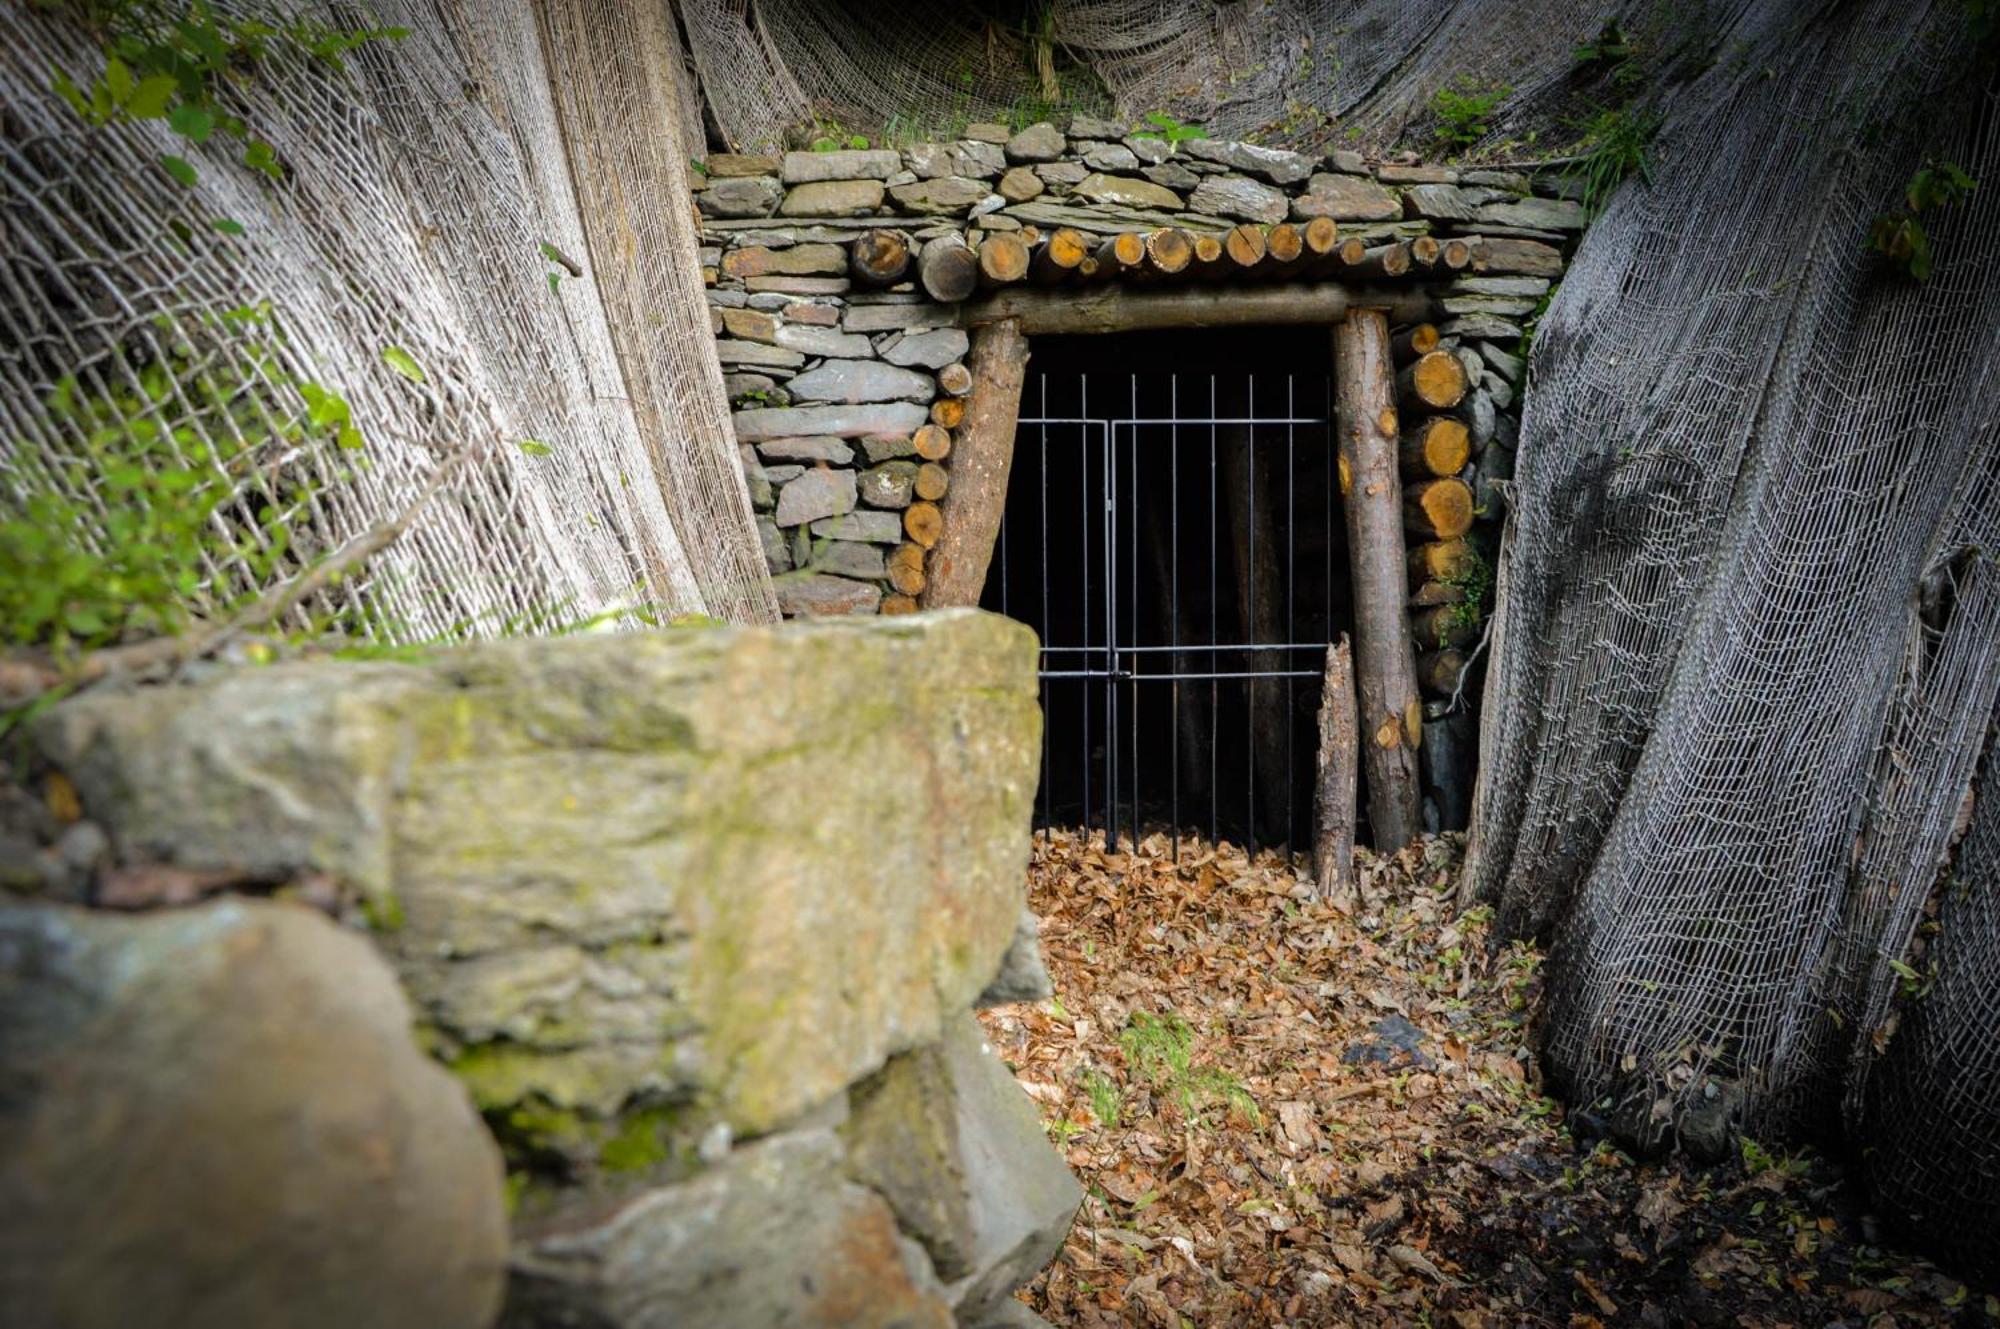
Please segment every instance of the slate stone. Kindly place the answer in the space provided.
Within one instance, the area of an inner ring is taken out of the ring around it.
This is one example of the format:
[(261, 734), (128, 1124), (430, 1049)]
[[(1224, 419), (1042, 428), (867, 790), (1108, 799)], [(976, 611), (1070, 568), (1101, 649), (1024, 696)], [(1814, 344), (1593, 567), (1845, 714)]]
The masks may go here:
[(1191, 190), (1200, 184), (1202, 178), (1178, 163), (1169, 161), (1143, 167), (1140, 172), (1143, 177), (1156, 184), (1178, 191)]
[(904, 167), (901, 155), (892, 149), (844, 150), (825, 152), (786, 152), (782, 158), (781, 175), (783, 183), (789, 186), (819, 182), (883, 180)]
[(883, 509), (903, 509), (910, 505), (914, 497), (914, 484), (919, 468), (917, 463), (901, 459), (885, 461), (860, 473), (857, 484), (860, 501), (867, 506)]
[(1374, 170), (1375, 177), (1384, 183), (1401, 184), (1457, 184), (1460, 177), (1454, 168), (1426, 165), (1379, 165)]
[[(37, 903), (0, 909), (0, 1157), (0, 1319), (17, 1326), (292, 1326), (296, 1329), (482, 1329), (500, 1311), (508, 1242), (501, 1156), (462, 1087), (415, 1043), (411, 1008), (390, 969), (367, 939), (301, 906), (226, 896), (210, 903), (131, 916)], [(272, 773), (249, 764), (201, 781), (215, 815), (228, 818), (230, 782)], [(240, 740), (260, 723), (256, 706), (203, 720)], [(244, 843), (260, 839), (252, 823), (229, 827)], [(142, 837), (116, 826), (122, 852)]]
[(1447, 289), (1446, 294), (1489, 295), (1539, 298), (1551, 289), (1551, 282), (1544, 278), (1521, 276), (1472, 276), (1455, 279)]
[(996, 974), (974, 1004), (981, 1008), (1005, 1004), (1046, 1000), (1053, 994), (1052, 980), (1046, 967), (1039, 940), (1039, 921), (1031, 910), (1024, 909), (1015, 934)]
[(872, 213), (881, 207), (886, 187), (878, 180), (831, 180), (797, 185), (787, 191), (780, 209), (781, 216), (857, 216)]
[(849, 359), (870, 357), (874, 350), (865, 336), (842, 332), (832, 328), (786, 323), (780, 325), (774, 335), (774, 343), (781, 347), (799, 351), (809, 356), (842, 358)]
[(1480, 354), (1502, 379), (1511, 383), (1519, 381), (1524, 371), (1525, 363), (1523, 359), (1507, 352), (1489, 342), (1481, 341), (1476, 344)]
[(1533, 313), (1539, 302), (1538, 297), (1445, 294), (1439, 301), (1442, 311), (1448, 314), (1493, 314), (1505, 317), (1520, 317)]
[(732, 278), (768, 275), (845, 275), (847, 271), (847, 253), (839, 247), (831, 244), (800, 244), (780, 249), (758, 246), (744, 246), (732, 250), (722, 258), (721, 271)]
[(785, 193), (777, 179), (767, 176), (718, 179), (696, 195), (697, 207), (704, 216), (730, 219), (769, 217)]
[(747, 490), (754, 509), (761, 513), (769, 510), (775, 506), (775, 490), (754, 450), (742, 445), (739, 449)]
[(1415, 185), (1405, 190), (1403, 196), (1404, 215), (1411, 218), (1420, 218), (1433, 221), (1469, 221), (1474, 217), (1476, 204), (1462, 189), (1451, 185)]
[(1384, 221), (1401, 218), (1403, 206), (1394, 193), (1364, 176), (1322, 173), (1312, 176), (1305, 193), (1291, 201), (1291, 216), (1298, 221), (1324, 215), (1337, 221)]
[(961, 360), (969, 350), (969, 337), (965, 331), (954, 327), (907, 335), (883, 352), (883, 358), (893, 365), (907, 367), (920, 367), (935, 370)]
[(1046, 187), (1042, 179), (1030, 168), (1017, 166), (1009, 169), (1001, 176), (997, 189), (1000, 195), (1010, 202), (1023, 202), (1038, 196)]
[(990, 122), (976, 122), (965, 126), (964, 137), (971, 140), (1004, 146), (1012, 136), (1012, 132), (1007, 125)]
[(725, 393), (732, 398), (752, 393), (769, 392), (778, 387), (776, 380), (766, 375), (746, 372), (724, 374)]
[(713, 343), (719, 360), (725, 365), (750, 365), (786, 369), (794, 369), (804, 364), (805, 356), (798, 352), (756, 342), (724, 338)]
[(1461, 184), (1500, 189), (1519, 196), (1530, 192), (1531, 184), (1528, 176), (1517, 172), (1497, 170), (1466, 170), (1461, 172)]
[(987, 180), (997, 179), (1008, 167), (1006, 155), (1000, 147), (975, 140), (962, 140), (951, 143), (929, 143), (916, 145), (906, 150), (905, 159), (919, 180), (958, 177)]
[(1585, 226), (1587, 219), (1581, 204), (1570, 199), (1548, 199), (1529, 197), (1506, 203), (1489, 204), (1478, 209), (1478, 222), (1555, 231), (1581, 231)]
[(711, 154), (702, 163), (707, 176), (711, 181), (724, 178), (769, 175), (775, 175), (779, 169), (779, 162), (776, 157), (762, 154), (740, 154), (723, 152)]
[(880, 581), (887, 577), (885, 554), (881, 546), (855, 541), (823, 540), (816, 543), (808, 559), (800, 564), (801, 570), (866, 581)]
[(902, 329), (935, 327), (954, 323), (956, 315), (952, 307), (923, 303), (867, 305), (858, 304), (850, 305), (843, 316), (842, 327), (849, 332), (878, 332)]
[(792, 565), (790, 553), (785, 540), (772, 519), (760, 512), (755, 519), (762, 551), (766, 559), (768, 571), (774, 576), (790, 570)]
[(1561, 275), (1564, 267), (1561, 251), (1547, 244), (1532, 240), (1484, 237), (1466, 237), (1474, 242), (1470, 267), (1475, 275), (1522, 275), (1555, 278)]
[(928, 420), (928, 408), (903, 401), (868, 405), (817, 405), (741, 410), (731, 415), (737, 440), (751, 442), (774, 437), (827, 434), (848, 437), (875, 435), (909, 435)]
[(704, 293), (708, 303), (717, 307), (743, 307), (747, 302), (747, 296), (744, 291), (732, 289), (709, 289)]
[(1092, 140), (1116, 140), (1126, 132), (1126, 127), (1116, 122), (1084, 114), (1075, 114), (1070, 120), (1068, 134), (1071, 139)]
[(1314, 159), (1301, 153), (1224, 140), (1194, 139), (1180, 145), (1186, 154), (1198, 160), (1216, 163), (1279, 185), (1295, 183), (1307, 178), (1314, 170)]
[(920, 181), (913, 184), (896, 187), (891, 193), (899, 209), (912, 215), (963, 215), (968, 209), (988, 196), (989, 188), (981, 181), (955, 176)]
[(859, 440), (864, 455), (870, 463), (874, 463), (915, 456), (915, 446), (912, 438), (905, 434), (863, 435)]
[(1286, 195), (1280, 190), (1242, 176), (1222, 175), (1205, 179), (1188, 198), (1188, 206), (1195, 211), (1254, 222), (1275, 223), (1285, 219), (1289, 205)]
[(780, 528), (798, 526), (826, 517), (839, 515), (853, 509), (856, 501), (856, 485), (854, 471), (814, 466), (784, 485), (779, 492), (775, 520)]
[(1439, 330), (1442, 335), (1505, 341), (1518, 341), (1523, 334), (1520, 326), (1496, 315), (1481, 313), (1473, 313), (1454, 318), (1442, 324)]
[(1339, 173), (1354, 174), (1370, 174), (1364, 156), (1360, 152), (1351, 150), (1336, 150), (1328, 153), (1323, 160), (1328, 170)]
[(1034, 174), (1050, 187), (1061, 188), (1073, 187), (1083, 181), (1091, 173), (1081, 163), (1057, 161), (1040, 164), (1032, 168)]
[(872, 360), (830, 360), (790, 380), (788, 388), (796, 401), (861, 403), (903, 401), (929, 403), (935, 395), (935, 382), (929, 375)]
[(853, 448), (839, 437), (828, 435), (815, 435), (764, 440), (756, 445), (757, 453), (767, 461), (796, 462), (826, 462), (836, 466), (845, 466), (853, 460)]
[(841, 309), (838, 303), (819, 303), (812, 301), (797, 301), (789, 303), (784, 312), (786, 320), (791, 323), (830, 328), (839, 326)]
[(1062, 156), (1066, 147), (1064, 137), (1052, 124), (1041, 122), (1024, 129), (1009, 138), (1005, 146), (1007, 159), (1014, 162), (1051, 162)]
[(852, 512), (812, 523), (809, 533), (816, 538), (863, 541), (881, 544), (900, 544), (903, 534), (901, 517), (893, 511), (856, 510)]
[(1137, 171), (1141, 162), (1130, 149), (1115, 143), (1087, 143), (1079, 145), (1083, 150), (1082, 157), (1085, 165), (1097, 172), (1120, 172)]
[(1144, 179), (1093, 173), (1082, 180), (1073, 188), (1072, 195), (1097, 203), (1143, 208), (1179, 209), (1182, 205), (1181, 196), (1166, 188)]

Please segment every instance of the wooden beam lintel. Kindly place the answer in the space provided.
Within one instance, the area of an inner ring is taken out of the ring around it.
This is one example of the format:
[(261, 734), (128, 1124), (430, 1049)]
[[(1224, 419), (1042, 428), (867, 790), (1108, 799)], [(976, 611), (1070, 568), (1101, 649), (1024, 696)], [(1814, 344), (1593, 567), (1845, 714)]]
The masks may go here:
[(1352, 309), (1377, 309), (1396, 325), (1421, 322), (1433, 317), (1436, 300), (1425, 288), (1356, 287), (1340, 283), (1145, 290), (1113, 285), (1087, 290), (1006, 289), (959, 308), (959, 325), (970, 328), (1012, 319), (1024, 336), (1116, 333), (1130, 331), (1263, 325), (1336, 324)]

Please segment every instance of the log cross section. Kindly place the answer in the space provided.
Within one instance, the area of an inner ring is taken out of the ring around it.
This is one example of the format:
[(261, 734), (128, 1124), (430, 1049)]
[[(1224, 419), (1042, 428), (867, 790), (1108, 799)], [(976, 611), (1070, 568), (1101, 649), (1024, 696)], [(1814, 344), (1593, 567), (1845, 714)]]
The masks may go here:
[(1354, 610), (1354, 668), (1374, 849), (1386, 855), (1413, 841), (1422, 830), (1418, 750), (1423, 733), (1410, 628), (1404, 610), (1407, 571), (1394, 376), (1387, 317), (1379, 309), (1349, 309), (1335, 330), (1337, 444), (1349, 541)]

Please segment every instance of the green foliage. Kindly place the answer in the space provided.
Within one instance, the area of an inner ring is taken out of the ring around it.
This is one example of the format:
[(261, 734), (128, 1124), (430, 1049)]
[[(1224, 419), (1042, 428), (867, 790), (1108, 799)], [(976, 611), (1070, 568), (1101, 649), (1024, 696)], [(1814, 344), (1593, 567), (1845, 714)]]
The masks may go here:
[[(43, 0), (48, 6), (68, 9), (97, 40), (105, 58), (104, 69), (85, 84), (60, 68), (53, 75), (53, 89), (92, 127), (160, 119), (189, 143), (206, 144), (217, 130), (242, 144), (242, 164), (276, 180), (284, 174), (275, 150), (224, 103), (227, 84), (246, 70), (285, 57), (317, 63), (337, 73), (345, 72), (345, 57), (371, 41), (403, 39), (406, 28), (337, 29), (295, 14), (265, 18), (220, 12), (206, 0)], [(197, 178), (195, 168), (181, 156), (162, 155), (162, 166), (175, 181), (191, 186)]]
[[(345, 398), (323, 385), (291, 379), (279, 365), (271, 345), (253, 336), (221, 356), (176, 348), (135, 369), (130, 384), (86, 392), (72, 376), (62, 379), (45, 405), (59, 435), (80, 440), (66, 455), (51, 455), (47, 445), (16, 440), (17, 453), (43, 456), (50, 470), (28, 476), (18, 513), (0, 522), (0, 640), (10, 647), (46, 649), (60, 660), (118, 641), (183, 632), (192, 617), (225, 618), (281, 572), (296, 566), (292, 532), (313, 490), (287, 474), (284, 489), (259, 454), (266, 447), (288, 449), (316, 442), (359, 451), (364, 443)], [(241, 327), (262, 324), (261, 312), (241, 310), (224, 317)]]
[(1144, 119), (1150, 130), (1148, 136), (1161, 138), (1171, 147), (1177, 146), (1180, 142), (1207, 137), (1206, 132), (1200, 124), (1184, 124), (1166, 113), (1156, 111), (1145, 114)]
[(1935, 268), (1930, 238), (1919, 214), (1963, 203), (1979, 185), (1958, 164), (1947, 161), (1927, 160), (1905, 187), (1905, 208), (1878, 215), (1866, 236), (1868, 247), (1884, 256), (1917, 283), (1927, 282)]
[(1660, 118), (1653, 113), (1628, 107), (1603, 110), (1584, 123), (1579, 144), (1580, 159), (1566, 172), (1582, 184), (1582, 204), (1589, 215), (1598, 213), (1623, 181), (1635, 175), (1651, 184), (1647, 151), (1660, 126)]
[(1446, 585), (1458, 589), (1464, 598), (1449, 606), (1443, 616), (1448, 625), (1455, 628), (1477, 629), (1482, 620), (1484, 606), (1493, 586), (1493, 571), (1489, 562), (1476, 551), (1469, 551), (1464, 560), (1441, 580)]
[(1490, 133), (1490, 117), (1510, 89), (1503, 85), (1483, 85), (1470, 79), (1460, 79), (1452, 85), (1439, 89), (1431, 101), (1436, 123), (1432, 136), (1441, 151), (1461, 151), (1476, 144)]
[(1254, 1121), (1262, 1119), (1256, 1103), (1237, 1078), (1218, 1067), (1193, 1065), (1194, 1032), (1184, 1019), (1171, 1012), (1163, 1017), (1142, 1011), (1134, 1012), (1120, 1037), (1120, 1047), (1133, 1071), (1176, 1099), (1187, 1116), (1195, 1119), (1205, 1107), (1220, 1105), (1226, 1110), (1237, 1110)]
[(1118, 1087), (1110, 1077), (1094, 1069), (1085, 1069), (1079, 1077), (1091, 1104), (1093, 1114), (1105, 1129), (1114, 1129), (1119, 1125), (1121, 1097)]

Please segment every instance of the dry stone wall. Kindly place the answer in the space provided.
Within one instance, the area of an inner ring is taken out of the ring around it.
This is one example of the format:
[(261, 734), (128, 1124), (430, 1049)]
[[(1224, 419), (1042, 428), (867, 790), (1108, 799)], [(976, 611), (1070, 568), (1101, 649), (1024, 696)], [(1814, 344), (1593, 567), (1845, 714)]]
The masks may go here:
[[(1166, 273), (1148, 256), (1127, 270), (1158, 290), (1173, 279), (1340, 280), (1347, 271), (1381, 279), (1380, 249), (1401, 247), (1389, 274), (1428, 285), (1434, 295), (1434, 345), (1458, 354), (1467, 382), (1450, 410), (1468, 426), (1468, 453), (1456, 471), (1483, 517), (1498, 517), (1498, 487), (1511, 475), (1525, 331), (1547, 297), (1586, 218), (1569, 181), (1556, 177), (1365, 159), (1355, 151), (1313, 156), (1244, 143), (1195, 139), (1175, 143), (1116, 123), (1079, 117), (1067, 127), (968, 125), (964, 139), (901, 148), (711, 156), (695, 178), (712, 325), (764, 551), (787, 615), (894, 613), (914, 609), (939, 521), (935, 503), (949, 489), (951, 438), (968, 388), (965, 295), (920, 277), (917, 257), (928, 245), (964, 242), (976, 257), (995, 236), (1024, 244), (1030, 265), (981, 257), (979, 288), (1047, 278), (1043, 252), (1066, 229), (1092, 247), (1115, 236), (1171, 230), (1189, 237), (1235, 237), (1220, 258)], [(886, 283), (865, 247), (887, 231), (912, 259)], [(1123, 264), (1110, 256), (1063, 270), (1066, 283), (1117, 280)], [(1451, 650), (1469, 634), (1448, 612), (1433, 617), (1430, 650)], [(1413, 479), (1440, 479), (1417, 465)]]
[[(99, 690), (51, 710), (31, 727), (27, 784), (0, 797), (0, 1076), (17, 1088), (0, 1106), (0, 1177), (41, 1198), (0, 1216), (0, 1293), (13, 1305), (97, 1308), (72, 1324), (266, 1322), (222, 1312), (302, 1297), (327, 1299), (285, 1323), (484, 1326), (505, 1294), (504, 1325), (978, 1326), (1007, 1321), (1012, 1293), (1058, 1250), (1081, 1193), (971, 1014), (974, 1003), (1047, 994), (1023, 895), (1040, 734), (1031, 632), (994, 615), (959, 610), (919, 618), (601, 635), (467, 647), (410, 663), (303, 662), (218, 671), (182, 686)], [(122, 1181), (117, 1281), (52, 1252), (100, 1253), (90, 1195), (69, 1195), (62, 1167)], [(229, 1218), (264, 1263), (170, 1221), (176, 1207)], [(202, 1319), (152, 1318), (146, 1287), (181, 1288)], [(300, 1277), (314, 1242), (341, 1278)], [(284, 1208), (289, 1194), (325, 1197), (310, 1215)]]

